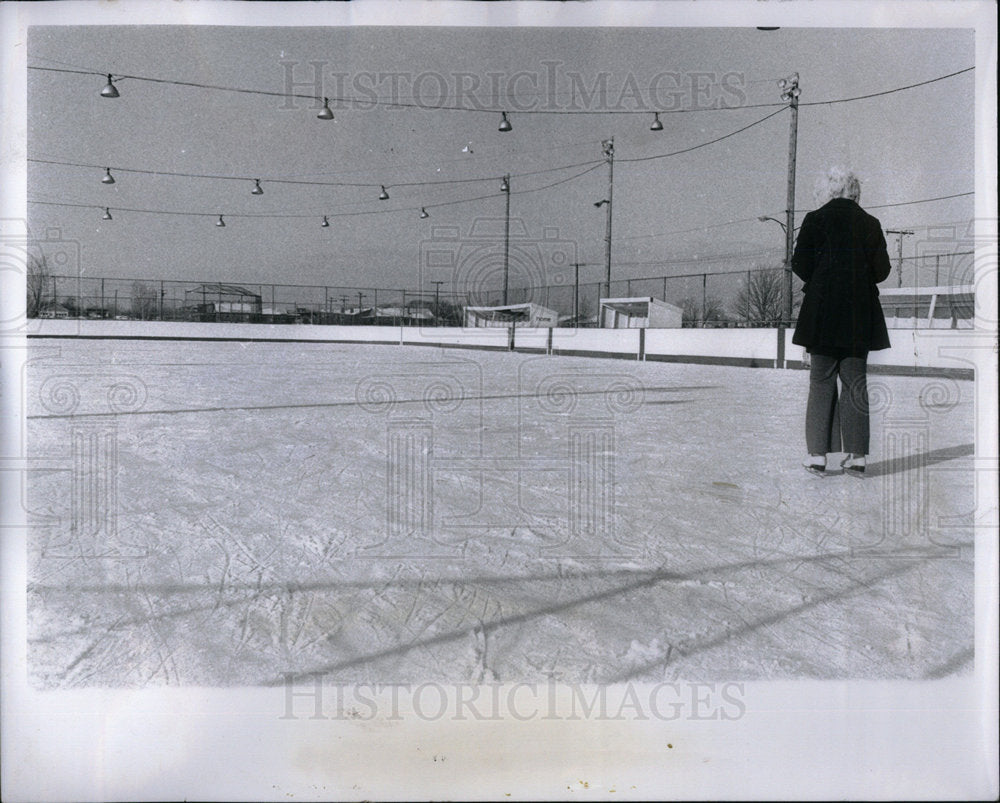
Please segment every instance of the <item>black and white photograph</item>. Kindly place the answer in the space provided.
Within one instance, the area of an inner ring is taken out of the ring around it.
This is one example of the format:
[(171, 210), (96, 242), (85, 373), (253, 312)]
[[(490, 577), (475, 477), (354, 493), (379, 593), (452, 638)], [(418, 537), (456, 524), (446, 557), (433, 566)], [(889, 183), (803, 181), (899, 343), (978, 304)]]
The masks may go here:
[(130, 5), (10, 4), (3, 15), (5, 112), (3, 246), (4, 784), (11, 800), (304, 799), (989, 799), (996, 796), (997, 443), (995, 6), (987, 3), (742, 4), (368, 3)]

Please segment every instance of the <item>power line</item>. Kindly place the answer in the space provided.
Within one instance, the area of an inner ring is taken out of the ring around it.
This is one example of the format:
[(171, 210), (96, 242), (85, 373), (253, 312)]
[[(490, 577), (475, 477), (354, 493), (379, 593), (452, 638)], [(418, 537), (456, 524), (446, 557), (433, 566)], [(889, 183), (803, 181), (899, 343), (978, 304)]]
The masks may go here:
[(867, 209), (877, 209), (894, 207), (917, 204), (932, 202), (974, 195), (974, 191), (956, 194), (912, 201), (869, 206), (864, 207)]
[(783, 104), (780, 109), (752, 123), (718, 138), (691, 147), (668, 153), (643, 157), (621, 158), (617, 161), (624, 162), (641, 162), (670, 157), (689, 152), (724, 140), (760, 124), (784, 111), (788, 107)]
[[(176, 177), (181, 177), (249, 182), (258, 180), (264, 183), (313, 186), (360, 187), (364, 188), (385, 187), (414, 187), (469, 183), (499, 180), (502, 176), (487, 176), (463, 179), (433, 180), (418, 182), (326, 182), (244, 175), (203, 174), (128, 168), (106, 164), (84, 163), (49, 159), (27, 158), (29, 162), (94, 169), (112, 169), (117, 172)], [(641, 162), (671, 157), (696, 150), (732, 137), (766, 121), (784, 111), (786, 106), (756, 121), (720, 137), (673, 152), (642, 157), (620, 158), (621, 162)], [(600, 159), (509, 175), (513, 178), (521, 178), (575, 168), (603, 164), (606, 160)]]
[(974, 70), (975, 66), (972, 66), (941, 76), (905, 86), (883, 91), (847, 98), (833, 100), (819, 101), (803, 102), (798, 105), (802, 106), (830, 105), (867, 99), (883, 96), (927, 85), (969, 72)]
[[(423, 103), (406, 102), (398, 99), (385, 100), (347, 96), (323, 96), (283, 91), (253, 89), (129, 74), (109, 73), (116, 81), (131, 80), (260, 96), (334, 102), (366, 107), (381, 106), (496, 114), (506, 111), (503, 107), (482, 108), (443, 103), (430, 105)], [(734, 106), (710, 106), (680, 109), (657, 109), (653, 107), (641, 109), (519, 109), (514, 114), (558, 114), (571, 115), (630, 114), (649, 114), (655, 111), (661, 114), (688, 113), (711, 111), (732, 111), (740, 109), (786, 107), (785, 103), (763, 103)], [(879, 97), (924, 86), (972, 71), (976, 68), (972, 66), (948, 74), (904, 86), (853, 97), (804, 102), (799, 106), (831, 105)], [(108, 76), (106, 72), (28, 65), (29, 70), (81, 75)]]
[[(160, 176), (252, 182), (258, 180), (263, 183), (308, 186), (353, 187), (360, 188), (395, 187), (393, 188), (430, 186), (495, 181), (502, 179), (502, 175), (476, 177), (460, 179), (432, 180), (417, 182), (360, 182), (314, 181), (261, 176), (188, 173), (172, 171), (163, 171), (123, 167), (109, 164), (84, 163), (49, 159), (27, 158), (28, 162), (99, 170), (108, 169), (117, 172)], [(593, 165), (602, 164), (604, 159), (576, 163), (510, 175), (520, 178)]]
[[(31, 199), (27, 202), (36, 205), (94, 209), (112, 209), (119, 212), (197, 217), (215, 217), (220, 215), (231, 218), (261, 218), (265, 219), (314, 218), (323, 216), (324, 212), (301, 213), (244, 213), (165, 210), (126, 207), (104, 204), (46, 201)], [(494, 198), (504, 193), (497, 192), (492, 194), (422, 205), (418, 207), (395, 207), (387, 209), (360, 210), (355, 212), (331, 213), (325, 214), (326, 218), (336, 218), (402, 212), (445, 207)], [(603, 161), (573, 175), (558, 180), (544, 186), (513, 191), (512, 195), (523, 195), (545, 190), (568, 182), (594, 171), (603, 164)]]

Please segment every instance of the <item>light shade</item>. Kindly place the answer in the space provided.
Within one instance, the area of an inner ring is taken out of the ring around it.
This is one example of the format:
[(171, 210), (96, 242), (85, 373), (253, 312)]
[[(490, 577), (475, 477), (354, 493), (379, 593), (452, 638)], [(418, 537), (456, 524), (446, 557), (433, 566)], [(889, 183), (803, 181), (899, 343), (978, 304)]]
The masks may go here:
[(226, 224), (224, 222), (223, 217), (220, 213), (218, 220), (215, 225), (218, 227), (225, 227)]
[(105, 176), (101, 179), (102, 183), (107, 184), (114, 184), (116, 179), (112, 176), (110, 172), (110, 168), (106, 168)]
[(263, 190), (260, 184), (260, 179), (255, 179), (255, 186), (250, 193), (256, 195), (263, 195)]
[(317, 116), (318, 119), (325, 120), (334, 120), (334, 115), (332, 111), (329, 107), (328, 99), (324, 97), (324, 105), (322, 110)]
[(388, 200), (390, 196), (389, 195), (384, 185), (381, 185), (381, 191), (379, 197), (380, 200)]
[(498, 130), (501, 132), (507, 132), (512, 130), (512, 126), (507, 117), (507, 113), (502, 111), (502, 119), (499, 125)]
[(112, 81), (112, 74), (107, 74), (107, 82), (100, 92), (100, 97), (111, 98), (119, 98), (119, 92), (113, 84)]

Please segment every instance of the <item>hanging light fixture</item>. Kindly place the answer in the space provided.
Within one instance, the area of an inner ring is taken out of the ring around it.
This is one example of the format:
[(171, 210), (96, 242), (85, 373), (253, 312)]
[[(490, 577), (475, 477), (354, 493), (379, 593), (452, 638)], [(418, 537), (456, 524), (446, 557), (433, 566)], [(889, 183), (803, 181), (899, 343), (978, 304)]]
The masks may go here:
[(105, 208), (105, 212), (103, 216), (102, 217), (103, 220), (113, 220), (113, 219), (110, 213), (109, 208)]
[(381, 191), (379, 196), (379, 200), (388, 200), (390, 196), (387, 191), (385, 185), (381, 185)]
[(422, 207), (421, 210), (420, 215), (420, 219), (425, 219), (429, 218), (429, 215), (424, 207)]
[(509, 179), (509, 175), (505, 175), (500, 186), (500, 192), (509, 192), (510, 190)]
[(323, 220), (321, 226), (325, 228), (330, 226), (327, 216), (323, 216)]
[(252, 189), (251, 194), (256, 195), (262, 195), (264, 191), (263, 190), (260, 184), (260, 180), (255, 178), (255, 187)]
[(650, 131), (663, 131), (663, 125), (659, 118), (659, 113), (655, 111), (654, 116), (654, 120), (650, 127)]
[(329, 107), (329, 103), (328, 98), (323, 97), (324, 104), (323, 108), (317, 116), (318, 119), (325, 120), (334, 120), (334, 115), (332, 111)]
[(107, 184), (114, 184), (116, 179), (112, 176), (110, 172), (110, 168), (106, 168), (105, 176), (101, 179), (102, 183)]
[(220, 213), (218, 220), (215, 225), (217, 226), (215, 227), (225, 227), (226, 224), (224, 222), (223, 217)]
[(504, 111), (502, 114), (502, 119), (498, 129), (501, 132), (507, 132), (512, 130), (512, 126), (507, 117), (507, 113)]
[(111, 98), (119, 98), (119, 93), (112, 81), (112, 74), (107, 74), (107, 82), (100, 92), (100, 97)]

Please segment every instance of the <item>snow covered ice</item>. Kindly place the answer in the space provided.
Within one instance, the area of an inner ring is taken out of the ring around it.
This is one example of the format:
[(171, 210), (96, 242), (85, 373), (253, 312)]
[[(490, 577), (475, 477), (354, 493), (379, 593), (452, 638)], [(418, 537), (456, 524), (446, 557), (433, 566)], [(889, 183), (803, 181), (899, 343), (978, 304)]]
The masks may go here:
[(872, 449), (867, 478), (813, 477), (801, 468), (806, 372), (385, 345), (56, 340), (32, 341), (27, 380), (29, 461), (29, 673), (37, 686), (260, 685), (318, 673), (331, 683), (460, 682), (925, 678), (971, 671), (973, 647), (973, 384), (953, 379), (871, 375)]

